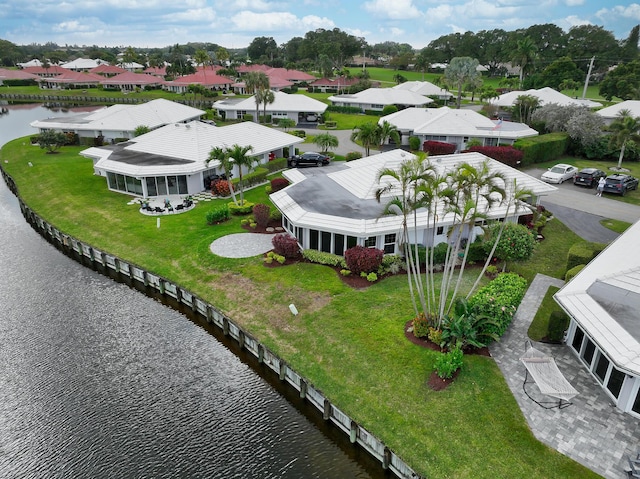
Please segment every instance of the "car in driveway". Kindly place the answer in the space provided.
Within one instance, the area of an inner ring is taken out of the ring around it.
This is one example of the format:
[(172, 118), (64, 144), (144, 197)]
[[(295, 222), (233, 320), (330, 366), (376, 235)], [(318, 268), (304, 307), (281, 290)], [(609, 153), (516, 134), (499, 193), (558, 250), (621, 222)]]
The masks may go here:
[(624, 174), (614, 174), (606, 177), (603, 192), (608, 193), (612, 193), (617, 194), (624, 196), (628, 190), (636, 190), (638, 187), (639, 180), (632, 176)]
[(599, 169), (595, 168), (583, 168), (574, 175), (573, 180), (573, 184), (581, 186), (586, 186), (592, 188), (598, 184), (600, 178), (606, 178), (607, 174), (603, 171)]
[(578, 171), (577, 167), (571, 165), (565, 164), (556, 164), (541, 175), (541, 180), (550, 183), (562, 184), (565, 181), (571, 180)]
[(324, 166), (330, 164), (331, 158), (323, 153), (311, 152), (306, 152), (299, 155), (296, 155), (288, 159), (288, 166), (294, 168), (300, 166)]

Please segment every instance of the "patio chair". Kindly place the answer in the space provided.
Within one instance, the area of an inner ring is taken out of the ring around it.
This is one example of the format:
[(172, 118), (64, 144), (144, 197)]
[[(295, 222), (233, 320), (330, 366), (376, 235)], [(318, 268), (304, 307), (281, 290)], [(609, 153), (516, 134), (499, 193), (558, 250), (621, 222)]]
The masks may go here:
[(629, 457), (628, 460), (629, 466), (626, 470), (629, 479), (630, 478), (640, 478), (640, 459), (637, 458), (640, 456), (640, 452), (636, 457), (636, 459)]
[(175, 209), (178, 210), (182, 210), (184, 208), (182, 204), (178, 204)]
[(164, 209), (159, 207), (155, 207), (154, 210), (154, 211), (158, 213), (162, 213), (166, 210)]

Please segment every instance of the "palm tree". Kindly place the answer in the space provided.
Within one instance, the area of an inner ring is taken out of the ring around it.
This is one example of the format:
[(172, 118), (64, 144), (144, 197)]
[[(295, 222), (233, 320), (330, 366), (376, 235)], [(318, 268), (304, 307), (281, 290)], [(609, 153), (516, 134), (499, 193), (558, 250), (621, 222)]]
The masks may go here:
[(197, 65), (201, 65), (202, 67), (211, 61), (211, 59), (209, 55), (205, 50), (201, 49), (200, 49), (195, 52), (195, 53), (193, 58)]
[(256, 116), (255, 121), (259, 123), (259, 109), (264, 97), (264, 91), (269, 90), (270, 86), (269, 83), (269, 79), (265, 73), (255, 71), (247, 74), (245, 81), (245, 85), (248, 92), (254, 95), (256, 106)]
[(527, 36), (517, 42), (515, 51), (513, 52), (512, 63), (520, 67), (519, 82), (519, 87), (522, 88), (525, 72), (533, 63), (537, 57), (538, 49), (531, 37)]
[(515, 117), (520, 121), (527, 124), (531, 124), (531, 117), (534, 111), (539, 107), (540, 103), (539, 98), (533, 95), (521, 95), (517, 97), (513, 107), (513, 112)]
[(275, 100), (275, 95), (273, 91), (271, 90), (265, 90), (261, 96), (261, 101), (263, 105), (263, 116), (265, 124), (266, 122), (266, 111), (267, 105), (273, 103)]
[(380, 140), (380, 146), (384, 145), (391, 138), (397, 146), (400, 142), (400, 135), (396, 126), (390, 123), (386, 120), (383, 120), (383, 123), (378, 125)]
[(235, 144), (231, 147), (226, 149), (226, 153), (231, 161), (235, 164), (238, 170), (239, 178), (240, 201), (239, 204), (243, 206), (244, 202), (243, 167), (250, 171), (255, 163), (257, 163), (257, 158), (246, 154), (254, 148), (250, 145), (242, 146)]
[(630, 111), (626, 109), (622, 109), (618, 114), (615, 120), (609, 125), (608, 130), (612, 133), (610, 137), (609, 144), (621, 149), (620, 151), (617, 168), (620, 170), (625, 152), (626, 144), (630, 141), (636, 144), (640, 144), (640, 118), (632, 116)]
[(233, 168), (233, 164), (230, 158), (229, 153), (229, 148), (213, 147), (210, 152), (208, 158), (207, 163), (214, 161), (218, 161), (220, 165), (223, 169), (228, 182), (231, 195), (233, 200), (236, 205), (238, 204), (233, 187), (231, 179), (231, 172)]
[(330, 149), (335, 148), (339, 146), (339, 141), (337, 137), (328, 133), (322, 133), (314, 137), (313, 142), (316, 145), (320, 148), (322, 153), (326, 153)]
[(370, 149), (375, 146), (379, 146), (380, 142), (380, 131), (377, 124), (372, 122), (367, 122), (356, 127), (352, 130), (351, 141), (360, 142), (365, 149), (365, 156), (370, 156)]
[(475, 82), (478, 77), (480, 77), (480, 73), (477, 68), (479, 64), (477, 59), (469, 57), (453, 57), (445, 70), (444, 76), (447, 82), (457, 87), (457, 95), (456, 108), (459, 109), (461, 104), (461, 99), (464, 83)]

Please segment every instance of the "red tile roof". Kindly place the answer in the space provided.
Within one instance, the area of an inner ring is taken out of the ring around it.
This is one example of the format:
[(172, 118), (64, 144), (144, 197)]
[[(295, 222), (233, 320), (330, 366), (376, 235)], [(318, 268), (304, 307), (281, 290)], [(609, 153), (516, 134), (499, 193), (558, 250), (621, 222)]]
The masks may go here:
[(28, 72), (21, 70), (12, 70), (0, 68), (0, 79), (35, 79), (39, 78), (38, 76)]
[(164, 80), (154, 75), (139, 73), (133, 73), (128, 71), (109, 78), (101, 78), (101, 84), (106, 85), (126, 85), (131, 84), (142, 85), (165, 84)]
[(234, 81), (226, 77), (218, 75), (215, 70), (209, 69), (204, 69), (189, 75), (178, 77), (171, 83), (180, 85), (199, 84), (206, 86), (229, 85)]
[(56, 65), (52, 65), (47, 68), (41, 66), (37, 66), (27, 67), (22, 70), (35, 75), (42, 76), (48, 76), (59, 75), (69, 70)]
[(127, 70), (115, 65), (102, 64), (90, 70), (90, 73), (106, 75), (113, 75), (126, 72)]

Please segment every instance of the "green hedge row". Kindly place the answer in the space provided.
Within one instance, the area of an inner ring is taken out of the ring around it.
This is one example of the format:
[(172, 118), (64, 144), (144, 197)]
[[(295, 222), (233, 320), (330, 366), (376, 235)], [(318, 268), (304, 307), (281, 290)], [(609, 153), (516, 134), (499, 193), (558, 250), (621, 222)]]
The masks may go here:
[(598, 243), (593, 243), (584, 241), (586, 242), (578, 242), (572, 245), (568, 253), (567, 257), (566, 270), (568, 271), (579, 265), (586, 265), (600, 253), (604, 249), (606, 245)]
[(569, 143), (569, 136), (565, 133), (551, 133), (549, 134), (541, 135), (534, 137), (518, 139), (514, 144), (514, 147), (522, 151), (523, 155), (521, 164), (524, 166), (556, 159), (565, 154)]
[[(263, 166), (260, 166), (250, 173), (243, 175), (242, 182), (244, 188), (252, 186), (261, 184), (267, 182), (267, 176), (269, 173), (269, 169)], [(234, 190), (238, 191), (237, 190), (240, 183), (240, 178), (233, 178), (232, 182), (234, 186)]]

